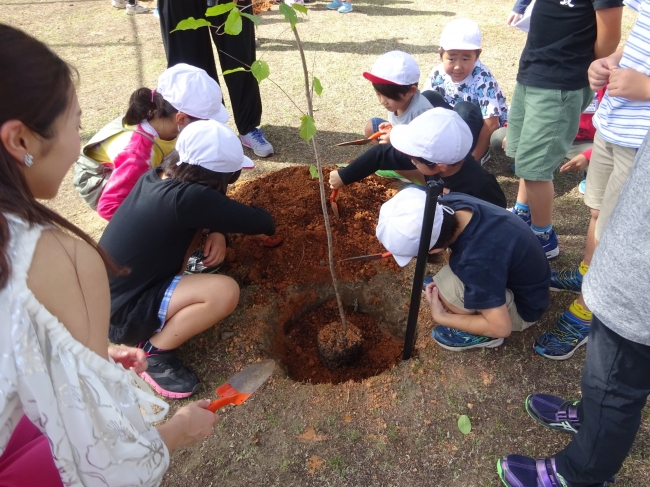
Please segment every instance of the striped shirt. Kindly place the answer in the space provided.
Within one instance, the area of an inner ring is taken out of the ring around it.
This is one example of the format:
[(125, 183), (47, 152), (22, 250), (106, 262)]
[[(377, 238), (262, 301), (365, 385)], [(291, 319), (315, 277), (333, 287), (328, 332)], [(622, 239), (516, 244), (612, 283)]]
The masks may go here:
[[(603, 138), (610, 143), (631, 148), (639, 148), (650, 128), (650, 100), (642, 101), (633, 101), (620, 97), (611, 97), (607, 91), (594, 118), (594, 124)], [(638, 18), (625, 44), (623, 54), (619, 64), (619, 68), (631, 68), (650, 77), (650, 0), (625, 0), (626, 5), (638, 12)]]

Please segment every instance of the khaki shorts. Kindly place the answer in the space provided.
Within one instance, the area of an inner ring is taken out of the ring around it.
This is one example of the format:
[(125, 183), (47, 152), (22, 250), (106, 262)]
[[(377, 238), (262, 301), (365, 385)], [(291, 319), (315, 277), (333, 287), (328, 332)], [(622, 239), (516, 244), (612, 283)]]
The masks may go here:
[(600, 240), (605, 226), (618, 200), (619, 195), (631, 169), (637, 150), (613, 144), (604, 140), (599, 133), (596, 133), (591, 160), (588, 168), (584, 202), (589, 208), (600, 211), (596, 224), (595, 235), (596, 239)]
[[(464, 293), (465, 287), (462, 281), (454, 274), (449, 265), (444, 265), (437, 274), (432, 277), (443, 298), (452, 305), (468, 313), (477, 314), (480, 310), (469, 310), (464, 307)], [(506, 305), (511, 319), (513, 331), (522, 331), (534, 324), (535, 322), (525, 322), (518, 313), (514, 301), (512, 290), (506, 289)]]
[(545, 89), (526, 86), (516, 83), (508, 118), (506, 154), (515, 158), (515, 172), (518, 177), (533, 181), (553, 181), (553, 174), (563, 160), (573, 142), (578, 131), (580, 115), (593, 99), (593, 92), (588, 88), (572, 91)]

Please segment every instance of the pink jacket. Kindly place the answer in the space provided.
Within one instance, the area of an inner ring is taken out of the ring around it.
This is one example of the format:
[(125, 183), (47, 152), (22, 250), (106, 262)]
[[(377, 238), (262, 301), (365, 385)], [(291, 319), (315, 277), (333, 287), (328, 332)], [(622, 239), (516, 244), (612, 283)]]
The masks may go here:
[[(114, 159), (114, 168), (103, 190), (98, 202), (97, 212), (103, 219), (110, 220), (117, 209), (126, 198), (140, 177), (151, 168), (151, 155), (153, 144), (151, 140), (134, 131), (129, 142), (121, 153)], [(139, 124), (137, 131), (145, 132)]]

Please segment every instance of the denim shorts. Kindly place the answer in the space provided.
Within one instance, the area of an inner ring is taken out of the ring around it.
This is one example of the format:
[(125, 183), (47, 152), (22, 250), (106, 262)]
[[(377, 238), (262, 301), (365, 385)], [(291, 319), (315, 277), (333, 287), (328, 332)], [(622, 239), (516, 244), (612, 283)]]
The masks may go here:
[(370, 121), (372, 125), (373, 134), (379, 131), (379, 126), (382, 122), (383, 123), (388, 121), (384, 119), (379, 117), (372, 117)]
[(161, 332), (167, 320), (167, 313), (170, 301), (173, 293), (175, 289), (183, 275), (176, 275), (173, 279), (167, 288), (164, 295), (159, 308), (158, 315), (161, 325), (156, 331), (156, 333)]

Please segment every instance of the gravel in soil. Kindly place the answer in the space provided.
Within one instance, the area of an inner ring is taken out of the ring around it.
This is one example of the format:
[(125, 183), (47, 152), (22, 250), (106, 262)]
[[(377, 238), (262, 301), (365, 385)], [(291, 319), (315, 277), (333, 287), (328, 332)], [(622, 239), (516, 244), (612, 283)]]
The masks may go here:
[[(226, 257), (229, 268), (228, 274), (244, 285), (256, 285), (279, 293), (293, 285), (331, 281), (328, 260), (327, 241), (317, 179), (312, 178), (308, 167), (299, 166), (282, 169), (255, 180), (240, 183), (229, 193), (230, 197), (243, 203), (264, 208), (270, 212), (276, 223), (276, 235), (283, 237), (284, 241), (279, 247), (273, 249), (263, 248), (257, 236), (243, 235), (234, 235)], [(334, 256), (338, 278), (348, 281), (367, 280), (377, 273), (376, 262), (339, 263), (341, 259), (385, 251), (374, 235), (380, 206), (397, 192), (397, 185), (393, 180), (372, 176), (365, 179), (362, 184), (355, 184), (341, 188), (338, 198), (340, 218), (334, 218), (329, 205), (330, 189), (327, 190), (329, 216), (333, 235)], [(399, 273), (399, 268), (393, 259), (384, 259), (378, 265)], [(324, 177), (327, 182), (330, 169), (324, 169)]]
[(313, 383), (342, 383), (350, 380), (359, 381), (377, 374), (396, 365), (401, 359), (403, 341), (382, 330), (378, 323), (369, 315), (346, 310), (346, 316), (350, 322), (361, 331), (362, 337), (360, 357), (354, 364), (337, 368), (333, 370), (328, 369), (320, 357), (317, 338), (318, 332), (331, 323), (340, 319), (336, 302), (332, 300), (304, 315), (293, 323), (286, 325), (286, 355), (282, 360), (288, 370), (289, 377), (297, 381), (309, 381)]

